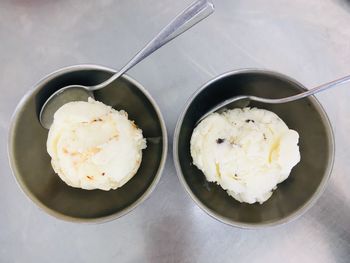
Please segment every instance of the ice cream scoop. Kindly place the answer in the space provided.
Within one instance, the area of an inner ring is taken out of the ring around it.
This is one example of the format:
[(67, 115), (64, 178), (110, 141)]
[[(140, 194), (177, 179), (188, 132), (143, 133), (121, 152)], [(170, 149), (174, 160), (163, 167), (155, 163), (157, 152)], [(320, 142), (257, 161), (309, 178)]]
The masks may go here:
[(296, 131), (289, 129), (285, 123), (273, 112), (261, 109), (252, 108), (230, 110), (222, 113), (213, 113), (199, 123), (194, 130), (191, 139), (191, 155), (193, 160), (193, 164), (202, 171), (209, 182), (214, 182), (218, 184), (231, 196), (240, 202), (253, 203), (257, 202), (262, 203), (268, 199), (278, 184), (287, 179), (292, 169), (300, 160), (300, 156), (298, 144), (299, 135)]
[(70, 186), (90, 190), (94, 189), (109, 190), (121, 187), (135, 175), (141, 163), (142, 157), (142, 150), (146, 148), (146, 141), (143, 137), (142, 130), (137, 127), (134, 122), (128, 119), (128, 114), (124, 111), (118, 111), (102, 103), (89, 98), (88, 102), (80, 101), (74, 102), (70, 102), (61, 107), (54, 115), (54, 121), (49, 131), (47, 142), (47, 150), (51, 158), (51, 162), (54, 170), (64, 182)]

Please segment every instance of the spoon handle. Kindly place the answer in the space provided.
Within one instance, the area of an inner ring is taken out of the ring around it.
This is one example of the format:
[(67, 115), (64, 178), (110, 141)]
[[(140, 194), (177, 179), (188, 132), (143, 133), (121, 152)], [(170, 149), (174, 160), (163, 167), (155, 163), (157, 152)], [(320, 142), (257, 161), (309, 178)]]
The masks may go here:
[(161, 47), (193, 26), (214, 12), (214, 6), (212, 2), (208, 0), (198, 0), (183, 11), (176, 17), (165, 27), (141, 50), (119, 71), (115, 73), (112, 77), (101, 83), (97, 85), (88, 87), (91, 90), (96, 90), (102, 88), (106, 86), (118, 78), (135, 65)]
[[(260, 97), (249, 95), (242, 95), (233, 97), (226, 100), (212, 108), (203, 115), (201, 117), (196, 123), (196, 125), (212, 113), (219, 111), (224, 111), (230, 105), (234, 104), (234, 103), (238, 104), (240, 102), (244, 102), (245, 106), (249, 105), (249, 101), (254, 101), (271, 104), (276, 104), (285, 103), (298, 100), (320, 92), (328, 89), (345, 83), (350, 82), (350, 75), (349, 75), (342, 78), (326, 83), (304, 92), (291, 96), (283, 98), (272, 99)], [(241, 106), (235, 105), (239, 107)]]
[(321, 85), (307, 91), (291, 96), (283, 98), (277, 99), (272, 99), (264, 98), (253, 96), (244, 96), (244, 97), (254, 101), (273, 104), (284, 103), (293, 101), (298, 100), (323, 91), (328, 89), (350, 81), (350, 75), (344, 77)]

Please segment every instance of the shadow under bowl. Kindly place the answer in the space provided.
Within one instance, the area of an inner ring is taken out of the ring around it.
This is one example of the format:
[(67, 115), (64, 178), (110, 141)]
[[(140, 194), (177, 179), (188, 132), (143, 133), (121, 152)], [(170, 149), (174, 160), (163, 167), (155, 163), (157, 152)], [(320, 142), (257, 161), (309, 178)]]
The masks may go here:
[(262, 70), (248, 69), (229, 72), (217, 77), (206, 84), (196, 92), (188, 102), (178, 121), (174, 135), (174, 160), (178, 175), (181, 182), (193, 200), (206, 212), (213, 217), (230, 225), (245, 228), (256, 228), (280, 224), (288, 222), (305, 212), (318, 198), (324, 190), (332, 170), (334, 158), (334, 138), (329, 119), (317, 99), (313, 96), (297, 101), (284, 104), (267, 104), (252, 102), (249, 106), (265, 109), (276, 113), (292, 129), (296, 130), (300, 136), (299, 143), (301, 156), (301, 160), (293, 169), (289, 178), (280, 184), (271, 197), (264, 204), (251, 204), (241, 203), (232, 198), (217, 184), (207, 182), (203, 173), (192, 164), (192, 158), (190, 152), (190, 141), (193, 130), (198, 119), (210, 109), (221, 102), (231, 97), (239, 95), (252, 95), (269, 98), (281, 98), (297, 94), (306, 90), (300, 83), (288, 77), (278, 73)]
[(101, 222), (111, 220), (120, 217), (133, 209), (149, 196), (159, 180), (164, 166), (167, 152), (167, 134), (163, 118), (157, 105), (150, 95), (141, 85), (131, 78), (125, 75), (103, 89), (94, 92), (95, 99), (113, 107), (118, 110), (122, 109), (128, 112), (129, 118), (134, 121), (142, 130), (144, 136), (147, 140), (147, 147), (143, 152), (142, 162), (136, 175), (127, 183), (119, 189), (109, 191), (95, 190), (85, 190), (71, 187), (65, 184), (52, 169), (49, 156), (46, 149), (46, 143), (48, 131), (41, 126), (38, 119), (39, 112), (43, 104), (52, 93), (61, 88), (72, 84), (91, 86), (102, 82), (115, 73), (112, 69), (93, 65), (79, 65), (62, 69), (49, 75), (42, 80), (28, 93), (24, 97), (19, 104), (13, 116), (9, 133), (8, 150), (11, 168), (16, 179), (21, 188), (32, 201), (49, 214), (61, 219), (78, 222)]

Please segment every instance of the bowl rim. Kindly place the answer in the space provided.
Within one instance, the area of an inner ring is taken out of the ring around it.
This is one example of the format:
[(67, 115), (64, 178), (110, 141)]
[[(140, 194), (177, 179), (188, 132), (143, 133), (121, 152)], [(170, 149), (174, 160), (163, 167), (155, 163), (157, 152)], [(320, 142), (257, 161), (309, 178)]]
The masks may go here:
[(225, 217), (208, 208), (206, 205), (199, 200), (188, 185), (182, 172), (178, 154), (178, 146), (180, 129), (182, 125), (184, 117), (193, 101), (200, 93), (215, 82), (224, 78), (240, 74), (251, 73), (257, 73), (269, 75), (282, 79), (295, 84), (302, 89), (307, 90), (307, 89), (304, 85), (292, 78), (281, 73), (267, 69), (251, 68), (242, 68), (244, 69), (231, 70), (214, 77), (210, 80), (202, 85), (193, 93), (187, 101), (177, 121), (173, 138), (173, 159), (177, 175), (182, 185), (185, 189), (187, 193), (196, 204), (205, 212), (210, 216), (215, 219), (230, 226), (232, 226), (244, 229), (260, 229), (285, 224), (297, 219), (313, 206), (325, 190), (333, 169), (335, 152), (335, 141), (333, 129), (329, 118), (321, 104), (314, 95), (308, 97), (313, 100), (317, 110), (326, 124), (326, 130), (328, 142), (330, 146), (330, 155), (328, 160), (328, 164), (323, 177), (318, 187), (309, 200), (296, 210), (289, 215), (281, 219), (258, 223), (244, 223), (232, 220)]
[(168, 146), (168, 137), (165, 122), (162, 114), (157, 103), (146, 89), (142, 85), (127, 74), (123, 74), (121, 77), (136, 86), (147, 98), (151, 103), (158, 116), (163, 136), (162, 143), (163, 143), (161, 160), (156, 174), (150, 185), (142, 195), (132, 204), (118, 212), (105, 216), (94, 218), (82, 218), (65, 215), (45, 205), (37, 198), (32, 194), (30, 189), (25, 185), (19, 176), (19, 172), (16, 167), (13, 156), (14, 152), (13, 146), (14, 138), (14, 126), (19, 113), (23, 108), (24, 103), (38, 90), (49, 81), (61, 75), (72, 72), (87, 70), (99, 70), (113, 74), (117, 71), (105, 66), (93, 64), (79, 64), (75, 65), (64, 67), (54, 71), (48, 74), (42, 78), (25, 93), (18, 103), (11, 117), (8, 131), (7, 150), (8, 158), (12, 174), (18, 186), (27, 198), (43, 211), (55, 218), (70, 222), (79, 223), (105, 223), (119, 218), (129, 213), (146, 200), (152, 193), (159, 182), (164, 169), (165, 163), (167, 158)]

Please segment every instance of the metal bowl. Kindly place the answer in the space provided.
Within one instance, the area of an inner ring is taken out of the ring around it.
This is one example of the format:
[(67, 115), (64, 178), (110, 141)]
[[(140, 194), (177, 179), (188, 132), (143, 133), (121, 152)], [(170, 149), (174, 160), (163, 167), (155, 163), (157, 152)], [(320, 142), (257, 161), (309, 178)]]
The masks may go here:
[(46, 150), (47, 130), (41, 127), (38, 118), (39, 111), (46, 100), (53, 92), (65, 86), (73, 84), (84, 85), (94, 85), (108, 78), (115, 72), (111, 69), (93, 65), (79, 65), (62, 69), (49, 75), (39, 82), (31, 91), (26, 94), (19, 104), (13, 116), (9, 133), (8, 150), (11, 168), (19, 185), (31, 200), (48, 213), (58, 218), (70, 221), (87, 222), (101, 222), (111, 220), (126, 214), (133, 209), (148, 197), (155, 187), (160, 178), (166, 158), (167, 150), (167, 133), (163, 118), (157, 105), (150, 95), (141, 85), (131, 78), (124, 75), (106, 88), (95, 92), (95, 99), (118, 109), (123, 109), (127, 111), (130, 119), (135, 120), (136, 124), (143, 130), (143, 134), (147, 141), (147, 147), (143, 152), (142, 162), (137, 173), (129, 182), (119, 189), (110, 191), (77, 189), (66, 185), (54, 172), (50, 163), (50, 158)]
[(290, 177), (278, 186), (270, 199), (261, 205), (240, 203), (232, 198), (217, 184), (207, 182), (203, 173), (192, 164), (192, 158), (190, 154), (190, 139), (197, 120), (208, 110), (219, 103), (230, 97), (245, 94), (271, 98), (279, 98), (293, 95), (306, 90), (303, 85), (288, 77), (278, 73), (262, 70), (248, 69), (229, 72), (219, 76), (205, 84), (192, 96), (178, 120), (174, 135), (173, 146), (173, 156), (179, 179), (193, 200), (206, 212), (213, 217), (229, 225), (245, 228), (258, 228), (286, 223), (299, 216), (312, 206), (324, 190), (331, 173), (334, 157), (334, 137), (328, 117), (319, 102), (313, 96), (297, 101), (284, 104), (271, 104), (251, 103), (251, 106), (270, 110), (282, 118), (290, 128), (296, 130), (300, 136), (300, 143), (301, 161), (292, 171)]

